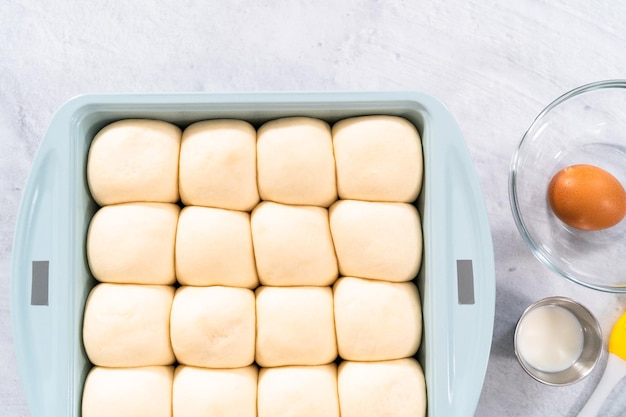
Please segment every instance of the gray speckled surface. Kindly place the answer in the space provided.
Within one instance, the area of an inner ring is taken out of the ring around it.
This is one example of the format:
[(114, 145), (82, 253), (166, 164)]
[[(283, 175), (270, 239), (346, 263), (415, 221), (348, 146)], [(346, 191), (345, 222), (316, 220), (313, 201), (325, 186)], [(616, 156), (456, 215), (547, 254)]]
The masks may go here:
[[(545, 105), (567, 90), (594, 80), (626, 77), (626, 29), (623, 24), (626, 4), (612, 1), (521, 0), (516, 2), (451, 0), (446, 2), (353, 0), (343, 2), (271, 1), (161, 1), (109, 2), (9, 0), (0, 3), (0, 293), (0, 416), (29, 416), (20, 385), (10, 330), (9, 284), (12, 237), (20, 198), (36, 149), (56, 109), (69, 98), (86, 92), (268, 91), (273, 90), (421, 90), (441, 99), (456, 117), (474, 160), (486, 201), (494, 241), (497, 282), (496, 314), (491, 358), (476, 416), (575, 416), (601, 376), (605, 358), (586, 380), (565, 388), (543, 386), (525, 375), (514, 358), (512, 342), (515, 322), (527, 304), (549, 295), (566, 295), (583, 302), (600, 319), (607, 340), (612, 324), (626, 308), (626, 297), (584, 290), (548, 271), (529, 252), (515, 228), (509, 208), (507, 188), (509, 161), (523, 132)], [(618, 399), (626, 393), (626, 383), (620, 384), (603, 411), (602, 416), (624, 416), (626, 408)]]

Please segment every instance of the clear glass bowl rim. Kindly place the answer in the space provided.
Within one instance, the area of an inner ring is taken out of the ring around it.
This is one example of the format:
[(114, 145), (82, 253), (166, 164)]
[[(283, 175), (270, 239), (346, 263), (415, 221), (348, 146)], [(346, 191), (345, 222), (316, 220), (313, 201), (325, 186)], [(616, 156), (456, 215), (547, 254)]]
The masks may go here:
[(565, 93), (556, 99), (542, 110), (524, 133), (511, 160), (509, 174), (509, 201), (517, 229), (535, 257), (542, 263), (555, 273), (575, 283), (591, 289), (607, 292), (616, 293), (626, 293), (626, 283), (621, 285), (608, 285), (596, 284), (585, 281), (566, 271), (558, 267), (552, 263), (548, 254), (544, 252), (530, 234), (524, 222), (522, 214), (519, 208), (516, 184), (517, 170), (517, 166), (520, 155), (520, 151), (524, 143), (528, 138), (530, 132), (534, 130), (535, 126), (542, 122), (543, 118), (556, 107), (564, 102), (582, 94), (603, 89), (626, 89), (626, 79), (613, 79), (593, 82), (580, 86)]

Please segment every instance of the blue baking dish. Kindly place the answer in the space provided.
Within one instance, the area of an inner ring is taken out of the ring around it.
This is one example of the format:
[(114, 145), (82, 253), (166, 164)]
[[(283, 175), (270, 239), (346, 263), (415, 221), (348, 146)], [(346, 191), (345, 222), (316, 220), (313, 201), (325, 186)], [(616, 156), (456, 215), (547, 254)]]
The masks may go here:
[(103, 94), (79, 96), (63, 105), (54, 116), (37, 153), (24, 193), (18, 217), (12, 255), (11, 290), (12, 326), (21, 378), (33, 417), (79, 417), (83, 383), (91, 366), (82, 347), (82, 316), (86, 297), (95, 283), (86, 262), (85, 239), (90, 219), (98, 207), (90, 196), (85, 175), (88, 149), (95, 133), (110, 122), (127, 118), (150, 118), (173, 122), (182, 128), (195, 121), (219, 118), (245, 119), (256, 126), (268, 120), (288, 116), (310, 116), (333, 122), (348, 117), (373, 114), (386, 114), (404, 117), (415, 124), (422, 136), (424, 157), (424, 184), (416, 205), (422, 217), (424, 245), (423, 264), (416, 281), (422, 295), (424, 340), (417, 356), (425, 371), (429, 417), (461, 417), (474, 415), (484, 380), (491, 345), (495, 300), (495, 277), (492, 242), (484, 202), (472, 161), (456, 122), (442, 103), (427, 94), (407, 92), (329, 92), (325, 93), (261, 93)]

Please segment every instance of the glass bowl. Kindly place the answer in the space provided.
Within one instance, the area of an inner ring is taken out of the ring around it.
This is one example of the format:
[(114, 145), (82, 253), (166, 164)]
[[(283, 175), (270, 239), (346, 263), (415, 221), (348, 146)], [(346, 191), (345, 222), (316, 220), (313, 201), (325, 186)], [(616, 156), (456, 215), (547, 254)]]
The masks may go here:
[(519, 231), (535, 256), (557, 274), (586, 287), (607, 292), (626, 293), (626, 219), (607, 229), (595, 231), (583, 231), (568, 226), (560, 221), (552, 212), (548, 204), (546, 194), (549, 182), (556, 173), (567, 166), (578, 164), (590, 164), (606, 170), (626, 186), (626, 80), (609, 80), (584, 85), (561, 96), (544, 109), (536, 118), (524, 135), (512, 159), (509, 176), (509, 197), (514, 219)]

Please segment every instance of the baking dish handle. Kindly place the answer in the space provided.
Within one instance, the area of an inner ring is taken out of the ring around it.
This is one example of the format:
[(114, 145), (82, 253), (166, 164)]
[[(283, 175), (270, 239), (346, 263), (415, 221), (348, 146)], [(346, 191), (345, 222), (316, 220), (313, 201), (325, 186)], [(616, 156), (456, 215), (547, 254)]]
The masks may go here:
[(488, 362), (492, 338), (495, 303), (495, 271), (491, 236), (485, 204), (473, 162), (455, 120), (441, 103), (433, 103), (430, 107), (432, 113), (431, 130), (427, 132), (431, 140), (425, 144), (429, 149), (426, 184), (427, 193), (425, 229), (430, 241), (427, 262), (431, 284), (428, 288), (428, 304), (425, 308), (432, 319), (431, 329), (433, 337), (427, 347), (442, 359), (435, 362), (425, 361), (431, 369), (427, 370), (435, 384), (429, 398), (429, 416), (473, 417), (480, 396)]
[(73, 219), (74, 213), (70, 204), (70, 166), (61, 162), (70, 160), (63, 152), (69, 152), (68, 137), (57, 124), (51, 124), (41, 144), (33, 164), (22, 199), (17, 219), (13, 245), (11, 273), (11, 322), (17, 361), (23, 388), (33, 417), (77, 416), (77, 404), (72, 402), (75, 377), (83, 370), (77, 370), (73, 358), (81, 349), (77, 339), (80, 318), (73, 313), (76, 300), (74, 282), (70, 282), (75, 275), (75, 265), (71, 264), (70, 252), (77, 243)]
[(473, 173), (473, 166), (451, 163), (449, 167), (450, 173), (450, 191), (447, 207), (455, 207), (448, 220), (452, 238), (450, 243), (453, 249), (447, 262), (451, 277), (448, 281), (453, 287), (448, 293), (448, 304), (452, 309), (449, 322), (451, 326), (451, 358), (449, 371), (454, 378), (449, 382), (453, 394), (451, 405), (453, 413), (443, 415), (473, 416), (474, 412), (468, 413), (462, 410), (475, 409), (479, 400), (490, 355), (495, 309), (495, 271), (491, 236), (482, 195), (479, 190), (477, 178), (469, 173)]

